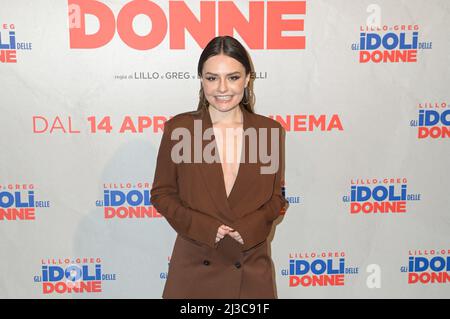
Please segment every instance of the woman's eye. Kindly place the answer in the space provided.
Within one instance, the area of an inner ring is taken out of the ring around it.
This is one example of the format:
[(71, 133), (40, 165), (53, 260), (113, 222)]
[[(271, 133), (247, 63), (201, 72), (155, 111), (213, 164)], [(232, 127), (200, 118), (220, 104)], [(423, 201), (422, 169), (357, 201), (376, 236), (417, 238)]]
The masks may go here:
[[(232, 79), (230, 80), (235, 81), (239, 79), (241, 77), (239, 76), (232, 76), (228, 79)], [(209, 81), (213, 81), (216, 80), (216, 77), (207, 77), (205, 78)]]

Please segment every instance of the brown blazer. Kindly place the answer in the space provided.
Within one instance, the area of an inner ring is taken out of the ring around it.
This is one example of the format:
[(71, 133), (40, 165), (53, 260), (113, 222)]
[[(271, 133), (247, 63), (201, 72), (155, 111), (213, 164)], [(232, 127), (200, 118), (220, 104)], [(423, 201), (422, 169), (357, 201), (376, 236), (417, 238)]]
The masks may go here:
[[(281, 191), (284, 169), (284, 149), (285, 131), (279, 123), (267, 117), (249, 112), (242, 107), (243, 114), (243, 128), (268, 128), (268, 147), (270, 151), (270, 128), (280, 128), (280, 154), (278, 171), (273, 174), (260, 174), (260, 167), (269, 165), (261, 162), (258, 155), (257, 163), (250, 163), (248, 158), (240, 164), (236, 181), (227, 199), (221, 163), (174, 163), (171, 159), (171, 148), (180, 141), (170, 139), (172, 130), (178, 127), (187, 128), (193, 137), (195, 118), (202, 121), (202, 133), (208, 128), (212, 128), (212, 121), (207, 109), (179, 114), (166, 121), (158, 154), (151, 196), (152, 205), (163, 215), (178, 234), (175, 243), (170, 262), (168, 276), (162, 298), (276, 298), (272, 264), (272, 260), (267, 251), (267, 239), (275, 219), (287, 209), (288, 203)], [(222, 223), (237, 230), (243, 238), (244, 246), (227, 235), (217, 245), (215, 241), (218, 228)], [(245, 144), (245, 155), (249, 152), (248, 139)], [(203, 150), (212, 140), (202, 142)]]

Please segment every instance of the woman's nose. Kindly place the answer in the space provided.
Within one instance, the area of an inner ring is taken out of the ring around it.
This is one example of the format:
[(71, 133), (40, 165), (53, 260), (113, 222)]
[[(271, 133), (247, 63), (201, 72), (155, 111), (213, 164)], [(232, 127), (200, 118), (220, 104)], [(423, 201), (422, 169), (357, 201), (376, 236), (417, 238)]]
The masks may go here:
[(220, 79), (219, 84), (219, 89), (218, 87), (219, 92), (226, 92), (227, 90), (227, 85), (226, 80), (222, 79)]

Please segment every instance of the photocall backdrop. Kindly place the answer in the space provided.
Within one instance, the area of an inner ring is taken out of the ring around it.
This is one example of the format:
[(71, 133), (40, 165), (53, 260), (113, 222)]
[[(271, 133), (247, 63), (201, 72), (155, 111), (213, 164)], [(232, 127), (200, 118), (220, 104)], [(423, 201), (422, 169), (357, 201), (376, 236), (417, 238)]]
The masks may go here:
[(369, 1), (354, 0), (262, 1), (188, 1), (0, 0), (0, 298), (161, 298), (176, 233), (150, 204), (150, 192), (163, 125), (172, 115), (197, 109), (200, 81), (196, 74), (197, 61), (206, 43), (216, 35), (234, 35), (248, 49), (255, 67), (256, 112), (277, 119), (286, 129), (286, 172), (283, 190), (291, 205), (270, 236), (279, 298), (448, 298), (450, 294), (450, 201), (449, 197), (450, 75), (449, 0)]

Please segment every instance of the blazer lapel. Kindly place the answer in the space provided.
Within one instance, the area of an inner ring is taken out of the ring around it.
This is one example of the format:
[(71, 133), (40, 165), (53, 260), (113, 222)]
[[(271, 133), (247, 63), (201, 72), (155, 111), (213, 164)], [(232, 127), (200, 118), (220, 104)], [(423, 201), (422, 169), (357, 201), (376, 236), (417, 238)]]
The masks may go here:
[[(258, 167), (257, 163), (244, 163), (245, 159), (245, 154), (248, 154), (249, 148), (249, 143), (243, 141), (243, 148), (241, 154), (241, 161), (236, 179), (230, 194), (227, 199), (222, 166), (219, 161), (211, 163), (203, 163), (196, 166), (200, 169), (203, 180), (210, 195), (218, 210), (222, 213), (225, 220), (231, 222), (235, 220), (239, 217), (237, 212), (232, 208), (235, 208), (237, 202), (241, 197), (257, 175), (258, 171)], [(202, 125), (202, 138), (205, 131), (213, 128), (212, 121), (208, 110), (204, 108), (201, 113)], [(252, 126), (251, 119), (251, 114), (243, 108), (243, 131)], [(202, 140), (202, 152), (212, 140), (216, 147), (215, 137), (213, 134), (211, 140)]]
[[(238, 173), (234, 184), (229, 196), (228, 197), (227, 202), (232, 210), (241, 202), (241, 200), (251, 187), (252, 183), (254, 183), (254, 179), (258, 176), (260, 163), (258, 157), (256, 163), (250, 163), (248, 154), (250, 153), (250, 142), (248, 137), (242, 140), (241, 162), (239, 166)], [(251, 128), (255, 128), (256, 131), (258, 129), (253, 121), (253, 117), (251, 113), (244, 109), (242, 109), (243, 115), (243, 130), (245, 133), (247, 129)], [(259, 141), (259, 137), (256, 141), (252, 141), (253, 143)], [(256, 148), (259, 149), (259, 144)]]

